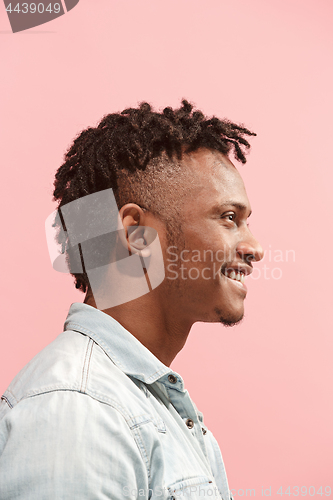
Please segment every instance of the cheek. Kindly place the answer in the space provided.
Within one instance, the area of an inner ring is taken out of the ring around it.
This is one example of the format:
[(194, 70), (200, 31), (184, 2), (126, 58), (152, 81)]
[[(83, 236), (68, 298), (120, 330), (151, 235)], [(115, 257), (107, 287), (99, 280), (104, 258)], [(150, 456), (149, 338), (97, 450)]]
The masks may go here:
[(188, 226), (184, 230), (182, 235), (173, 244), (172, 252), (178, 253), (178, 264), (182, 264), (186, 267), (193, 267), (202, 268), (206, 266), (213, 267), (213, 264), (220, 266), (233, 262), (236, 254), (236, 235), (229, 230), (223, 227), (214, 220), (201, 225), (197, 224)]

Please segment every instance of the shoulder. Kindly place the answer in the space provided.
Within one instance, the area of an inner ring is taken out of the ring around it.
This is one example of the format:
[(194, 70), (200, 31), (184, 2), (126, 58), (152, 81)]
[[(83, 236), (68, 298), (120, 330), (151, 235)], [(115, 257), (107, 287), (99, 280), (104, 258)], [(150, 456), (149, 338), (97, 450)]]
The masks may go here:
[(10, 408), (12, 408), (25, 399), (41, 394), (58, 390), (80, 390), (80, 379), (79, 374), (82, 368), (84, 356), (88, 343), (88, 338), (76, 332), (66, 331), (61, 334), (28, 362), (12, 381), (2, 397)]
[[(3, 395), (0, 407), (0, 419), (11, 410), (16, 409), (31, 399), (28, 405), (37, 409), (41, 406), (45, 410), (52, 400), (51, 393), (57, 393), (57, 400), (71, 400), (72, 412), (85, 406), (89, 406), (88, 398), (94, 399), (96, 405), (105, 405), (112, 408), (124, 418), (129, 426), (138, 425), (139, 421), (147, 420), (147, 401), (143, 384), (127, 375), (118, 367), (106, 353), (101, 346), (88, 336), (75, 331), (68, 330), (62, 333), (31, 360), (15, 377)], [(154, 420), (151, 414), (148, 420)], [(49, 397), (41, 397), (49, 394)]]

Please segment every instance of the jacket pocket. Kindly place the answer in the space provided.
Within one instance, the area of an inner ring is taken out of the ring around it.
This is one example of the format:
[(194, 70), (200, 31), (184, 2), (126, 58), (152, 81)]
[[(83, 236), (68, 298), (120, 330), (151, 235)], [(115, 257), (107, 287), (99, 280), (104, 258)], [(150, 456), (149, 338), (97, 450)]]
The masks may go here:
[(210, 499), (215, 500), (222, 500), (216, 485), (212, 480), (204, 476), (198, 476), (184, 480), (174, 483), (168, 487), (168, 494), (169, 492), (168, 500), (206, 500)]

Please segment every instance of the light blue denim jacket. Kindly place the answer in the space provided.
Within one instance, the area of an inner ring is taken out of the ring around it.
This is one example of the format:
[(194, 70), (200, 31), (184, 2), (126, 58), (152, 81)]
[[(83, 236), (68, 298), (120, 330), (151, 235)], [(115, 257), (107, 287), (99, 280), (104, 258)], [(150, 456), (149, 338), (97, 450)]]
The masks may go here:
[(0, 407), (0, 500), (65, 500), (185, 499), (230, 499), (225, 469), (217, 442), (203, 422), (203, 417), (192, 402), (180, 376), (162, 363), (132, 335), (110, 316), (88, 305), (76, 303), (71, 306), (65, 325), (65, 331), (30, 361), (14, 379), (2, 397)]

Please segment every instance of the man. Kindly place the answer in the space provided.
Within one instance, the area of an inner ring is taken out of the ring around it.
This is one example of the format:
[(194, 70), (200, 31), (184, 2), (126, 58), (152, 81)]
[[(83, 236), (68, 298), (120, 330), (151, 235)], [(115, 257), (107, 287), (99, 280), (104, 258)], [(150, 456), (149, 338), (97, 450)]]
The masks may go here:
[[(229, 327), (242, 320), (247, 290), (243, 280), (252, 270), (252, 262), (262, 259), (263, 250), (250, 232), (247, 222), (251, 209), (241, 177), (227, 155), (233, 150), (238, 161), (245, 163), (244, 148), (250, 148), (245, 135), (255, 135), (245, 128), (217, 118), (208, 119), (184, 100), (178, 110), (167, 108), (161, 113), (154, 112), (148, 104), (104, 117), (98, 127), (85, 130), (73, 143), (56, 175), (54, 197), (59, 203), (58, 238), (78, 288), (87, 293), (84, 304), (72, 304), (65, 325), (65, 331), (30, 362), (14, 380), (2, 398), (0, 410), (0, 499), (120, 499), (129, 498), (164, 499), (209, 497), (229, 500), (230, 494), (221, 454), (216, 440), (204, 424), (202, 415), (191, 400), (181, 377), (168, 366), (184, 345), (193, 324), (198, 321), (219, 322)], [(101, 219), (93, 210), (84, 213), (85, 202), (112, 192), (118, 208), (118, 230), (114, 231), (113, 246), (99, 239), (106, 234), (105, 228), (96, 235)], [(159, 243), (164, 261), (163, 278), (155, 282), (150, 266), (154, 241)], [(142, 283), (150, 284), (148, 292), (131, 299), (132, 283)], [(87, 265), (90, 257), (99, 259), (101, 245), (108, 255), (108, 265)], [(83, 218), (93, 233), (83, 239), (81, 228), (75, 242), (74, 233)], [(123, 263), (135, 262), (142, 262), (141, 276)], [(126, 284), (111, 279), (111, 273), (118, 269)], [(95, 267), (104, 271), (96, 279)], [(94, 241), (89, 259), (87, 247)]]

